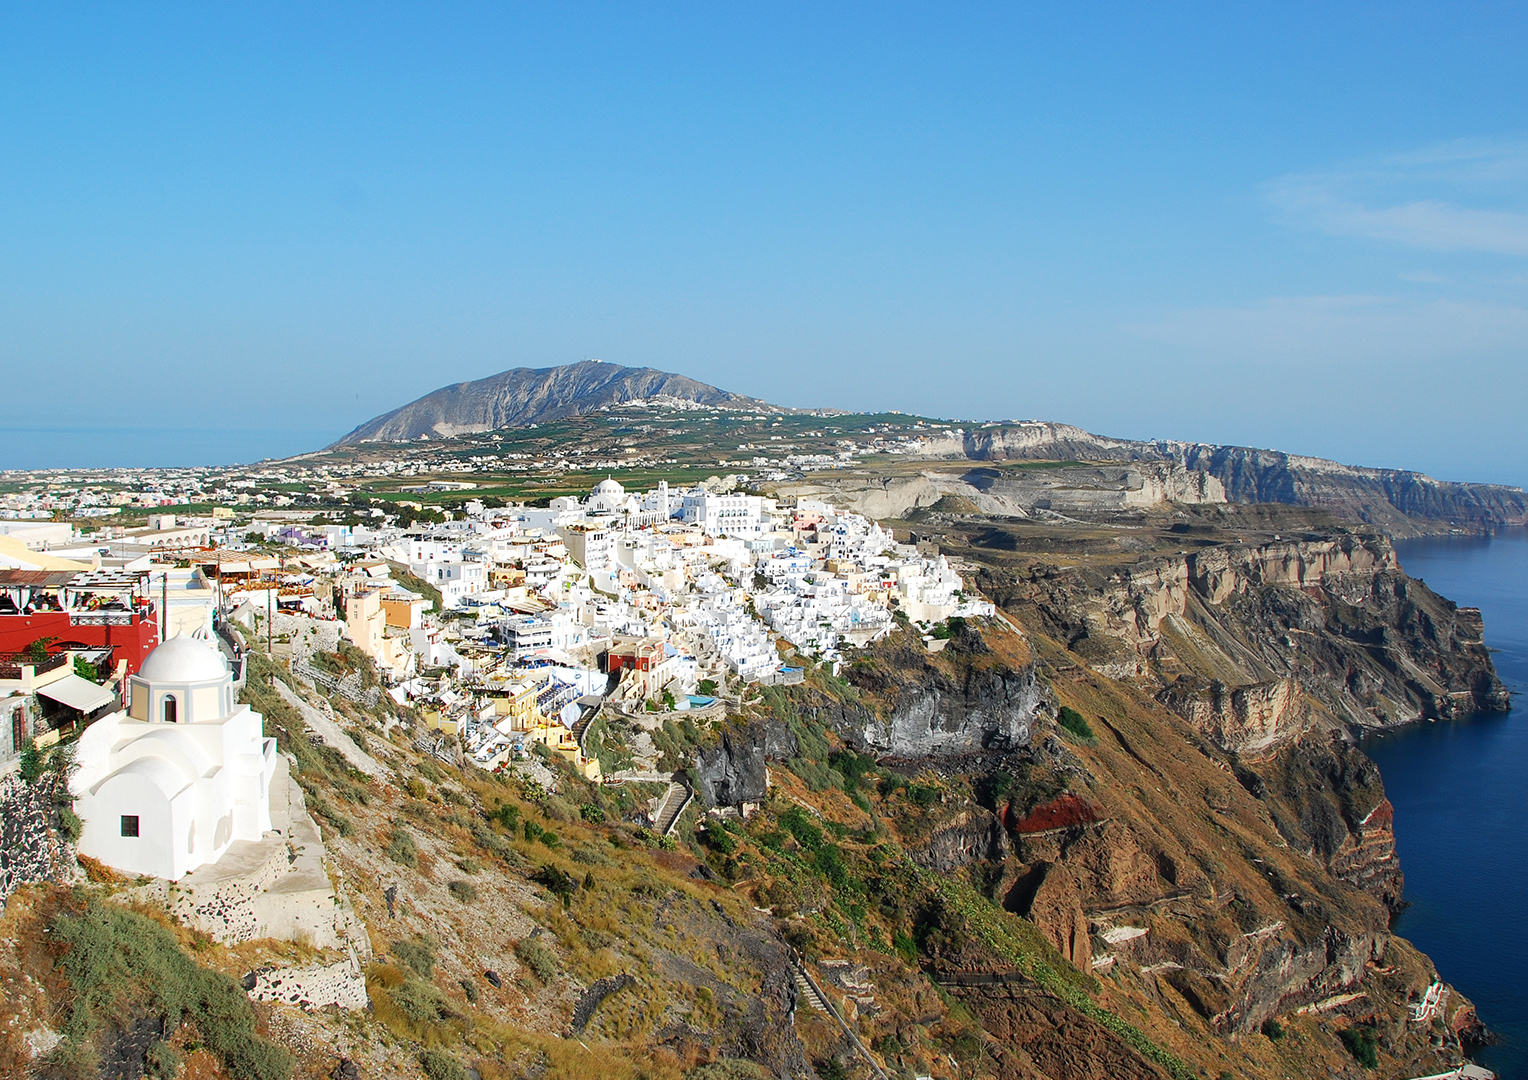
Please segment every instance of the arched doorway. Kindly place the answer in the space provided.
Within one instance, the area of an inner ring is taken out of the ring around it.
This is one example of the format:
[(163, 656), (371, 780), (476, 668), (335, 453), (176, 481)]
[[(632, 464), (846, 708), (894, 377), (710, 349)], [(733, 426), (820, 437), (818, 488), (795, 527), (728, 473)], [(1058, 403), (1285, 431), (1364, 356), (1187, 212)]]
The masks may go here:
[(167, 695), (164, 700), (163, 705), (163, 719), (165, 723), (173, 724), (177, 722), (177, 701), (173, 695)]

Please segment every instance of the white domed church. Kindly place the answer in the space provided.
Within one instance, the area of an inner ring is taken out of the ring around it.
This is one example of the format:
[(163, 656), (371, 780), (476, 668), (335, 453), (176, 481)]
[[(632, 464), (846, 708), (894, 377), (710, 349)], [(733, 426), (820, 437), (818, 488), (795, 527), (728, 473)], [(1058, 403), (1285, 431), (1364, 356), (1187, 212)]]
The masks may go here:
[(71, 787), (84, 826), (78, 851), (121, 871), (175, 880), (201, 866), (217, 861), (235, 841), (259, 841), (271, 827), (270, 788), (277, 760), (275, 739), (263, 737), (263, 717), (235, 700), (232, 674), (220, 651), (209, 641), (178, 635), (153, 650), (129, 682), (129, 708), (96, 721), (79, 738)]

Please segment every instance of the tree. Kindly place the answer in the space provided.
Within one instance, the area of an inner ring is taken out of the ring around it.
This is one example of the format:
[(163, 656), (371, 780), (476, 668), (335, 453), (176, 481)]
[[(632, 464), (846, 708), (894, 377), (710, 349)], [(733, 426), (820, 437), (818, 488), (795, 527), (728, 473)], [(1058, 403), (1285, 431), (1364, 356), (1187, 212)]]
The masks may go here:
[(77, 655), (74, 659), (74, 674), (92, 682), (99, 682), (98, 669), (84, 657)]
[(29, 663), (38, 664), (46, 661), (49, 657), (48, 645), (59, 639), (55, 637), (43, 637), (27, 645), (23, 651)]

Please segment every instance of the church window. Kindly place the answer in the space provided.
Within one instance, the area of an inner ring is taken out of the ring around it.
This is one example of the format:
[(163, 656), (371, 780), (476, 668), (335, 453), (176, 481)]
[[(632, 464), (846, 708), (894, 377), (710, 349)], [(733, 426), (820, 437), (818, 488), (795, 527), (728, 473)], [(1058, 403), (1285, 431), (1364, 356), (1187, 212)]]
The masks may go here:
[(122, 815), (120, 828), (121, 836), (135, 838), (139, 836), (139, 815)]
[(163, 722), (172, 724), (177, 722), (177, 704), (176, 699), (172, 696), (168, 696), (164, 699), (163, 706)]

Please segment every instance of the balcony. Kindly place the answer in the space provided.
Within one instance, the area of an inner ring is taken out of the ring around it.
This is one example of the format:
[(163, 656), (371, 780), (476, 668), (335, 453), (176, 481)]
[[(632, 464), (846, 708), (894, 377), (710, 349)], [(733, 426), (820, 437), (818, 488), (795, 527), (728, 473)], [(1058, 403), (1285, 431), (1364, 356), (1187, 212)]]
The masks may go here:
[(97, 611), (70, 612), (70, 626), (126, 626), (133, 625), (137, 614), (130, 611), (96, 610)]
[(34, 677), (58, 669), (70, 662), (69, 653), (63, 653), (52, 655), (41, 661), (35, 661), (27, 657), (25, 653), (0, 654), (0, 679), (9, 680), (20, 680), (23, 675), (23, 667), (34, 667)]

